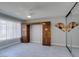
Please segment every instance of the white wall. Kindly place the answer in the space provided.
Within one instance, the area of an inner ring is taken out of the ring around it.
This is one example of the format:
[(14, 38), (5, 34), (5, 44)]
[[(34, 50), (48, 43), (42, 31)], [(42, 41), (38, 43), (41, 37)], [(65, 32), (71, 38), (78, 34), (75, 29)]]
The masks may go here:
[(79, 26), (78, 26), (72, 30), (71, 33), (72, 45), (72, 47), (78, 47), (79, 49)]
[[(72, 30), (71, 31), (69, 34), (71, 34), (68, 36), (72, 36), (67, 38), (72, 40), (72, 47), (78, 47), (79, 49), (79, 26), (78, 26), (76, 27)], [(68, 18), (68, 23), (73, 21), (78, 23), (79, 25), (79, 2), (72, 11), (72, 12)]]
[(40, 19), (32, 20), (28, 20), (27, 23), (42, 22), (45, 21), (50, 21), (51, 23), (51, 44), (54, 45), (65, 46), (66, 45), (65, 32), (64, 32), (59, 29), (55, 27), (55, 23), (56, 24), (59, 22), (65, 23), (65, 18), (63, 17), (54, 17), (56, 18), (44, 19)]
[[(68, 43), (72, 43), (70, 44), (67, 45), (71, 45), (72, 44), (72, 47), (79, 47), (79, 26), (76, 27), (69, 32), (68, 33)], [(68, 22), (73, 22), (73, 21), (78, 23), (79, 25), (79, 16), (78, 15), (74, 15), (72, 14), (68, 17), (68, 21), (66, 22), (70, 23)]]

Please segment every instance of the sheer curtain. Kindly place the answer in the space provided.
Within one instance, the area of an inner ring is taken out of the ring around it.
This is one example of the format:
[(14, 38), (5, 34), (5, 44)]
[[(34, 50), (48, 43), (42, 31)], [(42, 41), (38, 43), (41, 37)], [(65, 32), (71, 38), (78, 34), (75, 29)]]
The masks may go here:
[(20, 38), (21, 36), (21, 22), (15, 21), (4, 20), (0, 20), (0, 41), (8, 40)]
[(0, 20), (0, 41), (2, 41), (6, 40), (6, 33), (7, 35), (6, 30), (6, 21), (2, 20)]

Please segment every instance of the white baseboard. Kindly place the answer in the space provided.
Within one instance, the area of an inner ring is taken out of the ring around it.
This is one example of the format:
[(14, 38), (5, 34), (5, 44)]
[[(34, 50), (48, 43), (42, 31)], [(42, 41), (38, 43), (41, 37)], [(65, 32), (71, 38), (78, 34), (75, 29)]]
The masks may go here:
[(72, 45), (72, 47), (79, 48), (79, 46), (77, 45)]
[[(79, 45), (71, 45), (73, 46), (72, 47), (77, 48), (79, 48)], [(70, 47), (71, 47), (70, 45), (66, 45)]]
[(66, 46), (66, 44), (56, 43), (51, 43), (51, 45), (62, 46)]

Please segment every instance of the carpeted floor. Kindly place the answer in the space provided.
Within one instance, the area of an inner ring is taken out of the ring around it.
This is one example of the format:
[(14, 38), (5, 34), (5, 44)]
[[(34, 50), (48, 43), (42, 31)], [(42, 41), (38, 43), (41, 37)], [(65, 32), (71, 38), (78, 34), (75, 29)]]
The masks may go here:
[(43, 46), (39, 44), (35, 43), (25, 43), (27, 44), (23, 43), (19, 43), (21, 44), (17, 44), (10, 47), (6, 48), (2, 50), (0, 50), (0, 56), (3, 57), (71, 57), (71, 55), (67, 49), (66, 47), (58, 46), (49, 46), (51, 47), (47, 46)]

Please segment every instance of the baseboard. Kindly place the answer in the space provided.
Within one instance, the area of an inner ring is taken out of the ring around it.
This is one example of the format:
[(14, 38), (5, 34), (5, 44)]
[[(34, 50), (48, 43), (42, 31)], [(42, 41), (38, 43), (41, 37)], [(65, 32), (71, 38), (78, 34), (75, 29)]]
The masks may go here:
[[(77, 48), (79, 48), (79, 46), (77, 45), (72, 45), (72, 47)], [(71, 46), (69, 45), (68, 45), (69, 47)]]
[[(72, 47), (77, 48), (79, 48), (79, 45), (72, 45)], [(69, 47), (71, 47), (71, 45), (66, 45)]]
[(66, 46), (66, 44), (56, 43), (51, 43), (51, 45), (62, 46)]

